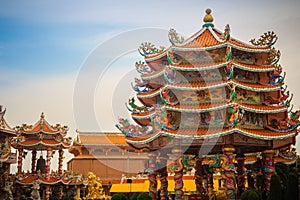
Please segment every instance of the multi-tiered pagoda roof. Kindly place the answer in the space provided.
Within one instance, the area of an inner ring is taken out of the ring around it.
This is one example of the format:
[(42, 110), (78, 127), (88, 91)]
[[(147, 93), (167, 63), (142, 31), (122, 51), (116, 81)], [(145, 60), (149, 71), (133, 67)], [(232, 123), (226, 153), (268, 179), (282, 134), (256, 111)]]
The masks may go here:
[[(138, 106), (135, 102), (135, 98), (128, 99), (128, 109), (132, 114), (132, 118), (138, 125), (131, 124), (128, 120), (120, 118), (117, 127), (125, 134), (127, 143), (136, 148), (147, 148), (151, 150), (159, 149), (164, 146), (172, 145), (170, 138), (191, 140), (191, 147), (195, 148), (204, 145), (204, 141), (215, 140), (215, 144), (220, 147), (230, 144), (245, 152), (261, 151), (265, 149), (277, 149), (294, 144), (298, 125), (299, 112), (292, 112), (291, 103), (291, 97), (284, 83), (285, 73), (282, 75), (282, 67), (279, 63), (280, 52), (273, 47), (278, 37), (272, 32), (266, 32), (259, 40), (252, 39), (249, 44), (233, 38), (228, 24), (222, 32), (215, 27), (209, 10), (204, 18), (204, 23), (201, 29), (189, 38), (185, 39), (178, 34), (174, 29), (169, 30), (169, 39), (172, 45), (167, 48), (157, 48), (149, 42), (142, 43), (139, 50), (145, 61), (136, 62), (136, 69), (141, 75), (140, 79), (136, 79), (133, 88), (137, 93), (136, 98), (144, 105)], [(214, 147), (212, 153), (221, 152), (221, 148)]]

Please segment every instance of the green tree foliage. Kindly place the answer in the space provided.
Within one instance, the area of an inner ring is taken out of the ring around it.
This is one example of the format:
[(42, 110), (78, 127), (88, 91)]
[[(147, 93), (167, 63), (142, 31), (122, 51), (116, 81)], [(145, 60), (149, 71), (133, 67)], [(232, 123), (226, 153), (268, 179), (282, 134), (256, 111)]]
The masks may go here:
[(276, 174), (273, 174), (271, 178), (270, 188), (270, 192), (269, 199), (272, 200), (282, 200), (282, 192), (280, 176)]
[(152, 200), (152, 199), (148, 193), (140, 193), (137, 198), (137, 200)]
[(297, 180), (298, 178), (296, 174), (294, 173), (289, 173), (288, 178), (287, 188), (285, 198), (287, 200), (297, 200), (299, 195), (298, 192), (299, 192), (298, 189), (298, 180)]
[(130, 200), (137, 200), (137, 199), (140, 194), (141, 193), (136, 192), (138, 193), (134, 193), (131, 197)]
[(127, 200), (127, 199), (124, 195), (123, 193), (117, 193), (113, 195), (111, 199), (112, 200)]
[(261, 196), (256, 190), (250, 189), (251, 190), (247, 190), (243, 192), (241, 196), (241, 200), (260, 200), (262, 199)]

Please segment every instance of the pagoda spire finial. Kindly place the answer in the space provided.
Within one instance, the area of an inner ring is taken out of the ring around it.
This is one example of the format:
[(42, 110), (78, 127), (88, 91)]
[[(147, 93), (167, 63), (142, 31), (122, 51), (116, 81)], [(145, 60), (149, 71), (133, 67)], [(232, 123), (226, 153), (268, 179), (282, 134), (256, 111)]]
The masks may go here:
[(206, 14), (203, 19), (203, 20), (205, 24), (204, 23), (203, 27), (210, 27), (208, 26), (214, 27), (213, 23), (212, 25), (213, 19), (213, 18), (211, 14), (212, 10), (208, 8), (208, 9), (205, 10)]
[(43, 111), (40, 116), (41, 119), (44, 119), (45, 117), (45, 115)]

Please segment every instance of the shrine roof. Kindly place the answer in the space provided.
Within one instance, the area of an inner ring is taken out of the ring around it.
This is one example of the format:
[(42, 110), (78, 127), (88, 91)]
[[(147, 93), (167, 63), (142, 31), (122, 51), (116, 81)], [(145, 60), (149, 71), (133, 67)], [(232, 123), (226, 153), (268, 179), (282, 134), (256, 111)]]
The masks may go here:
[(229, 83), (233, 84), (238, 87), (243, 89), (258, 92), (270, 92), (280, 90), (283, 84), (284, 83), (276, 84), (265, 84), (265, 85), (257, 83), (248, 83), (232, 79), (232, 80), (229, 81)]
[(169, 67), (175, 70), (180, 71), (197, 71), (206, 70), (217, 69), (225, 66), (231, 62), (234, 66), (234, 67), (248, 71), (257, 72), (269, 72), (274, 71), (275, 67), (274, 66), (266, 65), (260, 65), (246, 64), (236, 61), (221, 61), (219, 62), (199, 63), (186, 63), (174, 64), (170, 64)]
[(163, 108), (167, 109), (165, 110), (170, 110), (180, 112), (192, 112), (196, 113), (203, 112), (207, 112), (216, 110), (225, 109), (234, 105), (233, 103), (225, 103), (227, 102), (221, 103), (208, 103), (204, 104), (197, 102), (196, 103), (177, 105), (164, 105)]
[(238, 104), (240, 108), (250, 112), (261, 113), (268, 113), (268, 114), (284, 112), (288, 110), (286, 106), (273, 106), (261, 105), (249, 104), (245, 104), (238, 102), (232, 101), (234, 102), (230, 102), (207, 104), (201, 104), (196, 102), (195, 104), (190, 103), (192, 104), (174, 105), (175, 106), (169, 105), (164, 105), (163, 108), (167, 109), (165, 110), (170, 110), (180, 112), (196, 112), (194, 113), (203, 112), (208, 112), (210, 111), (223, 109), (227, 108), (232, 107), (237, 104)]
[[(243, 42), (230, 36), (229, 38), (225, 39), (223, 32), (215, 28), (212, 20), (208, 22), (204, 22), (204, 24), (200, 30), (190, 37), (184, 40), (180, 41), (171, 42), (172, 46), (162, 51), (153, 51), (156, 52), (152, 54), (148, 54), (144, 57), (146, 62), (150, 62), (158, 59), (162, 57), (167, 55), (169, 51), (182, 51), (205, 50), (210, 50), (230, 46), (237, 49), (244, 51), (251, 52), (270, 52), (270, 47), (264, 46), (258, 46), (248, 43)], [(177, 39), (180, 38), (176, 34)], [(230, 34), (230, 27), (229, 30)], [(169, 35), (170, 38), (170, 32)]]
[(153, 71), (152, 73), (146, 74), (142, 74), (141, 77), (142, 80), (150, 80), (158, 77), (164, 74), (165, 70), (165, 67), (163, 67), (163, 68), (157, 71)]
[(128, 143), (133, 145), (138, 144), (145, 144), (150, 142), (161, 136), (165, 136), (174, 138), (189, 139), (204, 139), (217, 138), (223, 136), (229, 135), (234, 133), (238, 133), (244, 135), (248, 137), (265, 140), (279, 140), (294, 137), (296, 136), (297, 130), (295, 129), (291, 131), (283, 132), (276, 132), (267, 130), (263, 130), (247, 129), (235, 127), (231, 128), (226, 128), (219, 126), (221, 127), (213, 127), (196, 129), (188, 128), (190, 129), (181, 128), (177, 130), (165, 130), (156, 132), (155, 134), (145, 135), (142, 137), (127, 137), (126, 140)]
[(274, 106), (262, 105), (246, 104), (238, 103), (240, 108), (244, 109), (245, 110), (250, 112), (261, 113), (270, 114), (283, 112), (287, 111), (288, 107), (284, 106)]
[(141, 99), (154, 97), (160, 94), (161, 89), (159, 87), (159, 89), (147, 92), (139, 93), (137, 95), (138, 98), (142, 98)]
[(59, 124), (54, 125), (50, 125), (45, 119), (45, 117), (44, 113), (42, 113), (39, 121), (32, 125), (23, 124), (22, 126), (18, 126), (16, 127), (16, 131), (18, 135), (21, 135), (26, 134), (24, 135), (31, 134), (43, 133), (48, 134), (56, 134), (58, 133), (62, 135), (66, 135), (68, 130), (68, 127), (66, 126), (62, 126)]
[(82, 177), (77, 178), (76, 176), (70, 176), (66, 173), (61, 176), (57, 175), (51, 175), (49, 180), (47, 180), (45, 176), (41, 175), (41, 177), (38, 177), (37, 174), (24, 174), (18, 178), (17, 182), (21, 184), (27, 185), (28, 184), (32, 184), (36, 181), (39, 181), (40, 184), (53, 185), (60, 183), (67, 185), (78, 185), (83, 184), (84, 180), (83, 181)]
[(81, 145), (88, 145), (107, 146), (117, 145), (120, 146), (128, 146), (128, 145), (125, 140), (125, 136), (122, 134), (115, 132), (79, 132), (78, 130), (79, 140), (80, 140), (78, 144)]
[(27, 149), (33, 149), (31, 148), (38, 149), (47, 149), (48, 147), (55, 148), (68, 148), (71, 144), (71, 139), (67, 138), (63, 138), (62, 141), (53, 139), (43, 139), (27, 138), (23, 137), (21, 138), (14, 138), (12, 141), (12, 146), (15, 148), (19, 148), (21, 147)]
[(267, 84), (263, 85), (258, 83), (248, 83), (232, 79), (233, 80), (223, 80), (209, 81), (193, 83), (187, 83), (189, 82), (181, 83), (169, 83), (160, 90), (164, 90), (162, 89), (167, 88), (178, 90), (185, 90), (183, 91), (190, 90), (206, 90), (228, 86), (231, 84), (233, 84), (237, 87), (247, 90), (258, 92), (270, 92), (280, 90), (283, 84), (284, 83), (276, 84)]

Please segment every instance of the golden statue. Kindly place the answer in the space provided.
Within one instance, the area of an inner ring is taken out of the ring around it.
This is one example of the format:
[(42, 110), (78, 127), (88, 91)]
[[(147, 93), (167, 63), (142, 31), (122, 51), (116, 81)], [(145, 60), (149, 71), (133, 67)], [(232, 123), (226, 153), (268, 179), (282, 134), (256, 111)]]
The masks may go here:
[(106, 195), (105, 195), (104, 191), (100, 178), (95, 175), (94, 173), (90, 172), (88, 174), (88, 193), (84, 199), (85, 200), (110, 200), (111, 198), (110, 196)]

